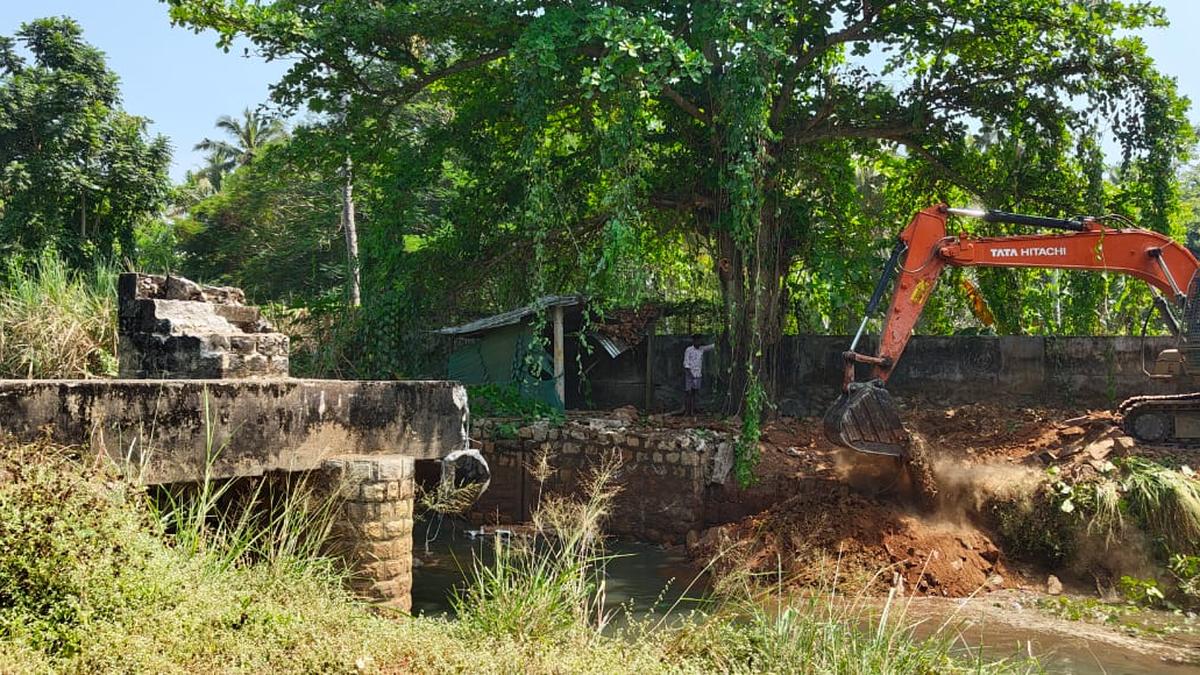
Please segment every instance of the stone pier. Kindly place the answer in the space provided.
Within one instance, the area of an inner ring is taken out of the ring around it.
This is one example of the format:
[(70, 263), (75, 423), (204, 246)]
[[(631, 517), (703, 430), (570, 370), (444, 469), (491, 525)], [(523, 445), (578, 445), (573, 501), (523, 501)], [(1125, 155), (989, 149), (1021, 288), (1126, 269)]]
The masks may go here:
[(414, 480), (414, 461), (411, 457), (393, 456), (380, 457), (348, 456), (325, 461), (320, 470), (326, 483), (340, 486), (342, 497), (339, 515), (335, 521), (330, 543), (331, 550), (348, 562), (359, 573), (351, 578), (351, 586), (361, 596), (405, 610), (411, 608)]

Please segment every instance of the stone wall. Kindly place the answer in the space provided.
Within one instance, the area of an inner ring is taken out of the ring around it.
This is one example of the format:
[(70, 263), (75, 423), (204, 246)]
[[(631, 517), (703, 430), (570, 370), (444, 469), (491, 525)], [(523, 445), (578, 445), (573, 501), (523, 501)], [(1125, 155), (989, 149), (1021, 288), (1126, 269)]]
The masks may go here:
[[(579, 495), (596, 467), (613, 456), (621, 458), (614, 482), (620, 488), (605, 530), (613, 535), (654, 542), (681, 543), (689, 531), (701, 529), (705, 525), (704, 498), (708, 486), (726, 481), (732, 464), (733, 438), (707, 429), (676, 430), (647, 428), (613, 419), (573, 418), (559, 428), (544, 422), (519, 427), (513, 420), (494, 419), (478, 420), (473, 424), (471, 437), (481, 440), (482, 451), (492, 470), (491, 484), (469, 514), (474, 522), (507, 523), (527, 521), (540, 496), (552, 494)], [(551, 470), (543, 485), (535, 478), (536, 468), (543, 453)]]
[[(1160, 350), (1175, 346), (1172, 338), (1088, 337), (974, 336), (950, 337), (914, 336), (889, 384), (898, 395), (935, 395), (945, 401), (961, 403), (995, 399), (996, 395), (1071, 402), (1081, 405), (1107, 406), (1128, 396), (1146, 393), (1173, 393), (1179, 386), (1146, 377), (1142, 370), (1143, 357), (1150, 366)], [(851, 338), (839, 336), (784, 336), (779, 368), (780, 413), (795, 416), (820, 415), (840, 391), (843, 369), (842, 354)], [(630, 405), (644, 407), (646, 352), (642, 346), (615, 359), (601, 363), (589, 370), (590, 404), (576, 398), (577, 406), (607, 409)], [(655, 411), (682, 407), (682, 355), (690, 336), (654, 336), (651, 364)], [(723, 365), (720, 354), (710, 352), (705, 358), (705, 380), (702, 403), (714, 410), (722, 400), (719, 378)], [(874, 350), (875, 338), (867, 338), (862, 349)]]
[(258, 308), (246, 305), (241, 289), (200, 285), (180, 277), (127, 273), (120, 276), (118, 288), (118, 354), (120, 377), (125, 378), (208, 378), (287, 377), (289, 368), (289, 337), (274, 331), (262, 317)]

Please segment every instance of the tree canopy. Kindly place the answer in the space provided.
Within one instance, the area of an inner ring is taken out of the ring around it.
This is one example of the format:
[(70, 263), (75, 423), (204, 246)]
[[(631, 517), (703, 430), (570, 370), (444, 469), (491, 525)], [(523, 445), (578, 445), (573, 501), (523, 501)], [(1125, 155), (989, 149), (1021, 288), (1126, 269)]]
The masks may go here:
[[(1149, 3), (1108, 0), (743, 0), (735, 3), (670, 0), (459, 1), (167, 0), (174, 20), (197, 30), (215, 29), (224, 48), (245, 35), (267, 59), (290, 59), (291, 67), (272, 92), (283, 108), (309, 107), (338, 129), (337, 142), (359, 168), (370, 167), (379, 200), (364, 257), (367, 314), (373, 354), (408, 351), (403, 323), (451, 307), (512, 304), (545, 292), (583, 291), (619, 304), (662, 293), (670, 252), (698, 242), (708, 269), (699, 282), (715, 290), (723, 310), (727, 410), (743, 414), (744, 453), (756, 447), (758, 420), (778, 377), (778, 338), (787, 329), (849, 330), (895, 233), (916, 208), (940, 201), (1054, 215), (1119, 213), (1149, 228), (1168, 232), (1178, 220), (1175, 172), (1194, 139), (1173, 80), (1157, 72), (1136, 30), (1165, 24), (1163, 12)], [(931, 305), (926, 324), (945, 331), (971, 308), (993, 315), (998, 330), (1088, 332), (1130, 324), (1148, 297), (1144, 288), (1100, 275), (989, 270), (952, 274)], [(1111, 171), (1099, 149), (1104, 133), (1116, 138), (1123, 156)]]
[[(81, 263), (92, 254), (104, 257), (134, 253), (134, 228), (141, 222), (158, 214), (165, 205), (171, 187), (167, 173), (171, 152), (165, 137), (149, 137), (146, 120), (122, 111), (117, 78), (106, 65), (103, 53), (84, 42), (79, 24), (62, 17), (25, 23), (13, 38), (0, 37), (0, 250), (15, 253), (35, 251), (45, 246), (57, 247), (72, 262)], [(28, 52), (28, 59), (20, 54), (18, 43)]]

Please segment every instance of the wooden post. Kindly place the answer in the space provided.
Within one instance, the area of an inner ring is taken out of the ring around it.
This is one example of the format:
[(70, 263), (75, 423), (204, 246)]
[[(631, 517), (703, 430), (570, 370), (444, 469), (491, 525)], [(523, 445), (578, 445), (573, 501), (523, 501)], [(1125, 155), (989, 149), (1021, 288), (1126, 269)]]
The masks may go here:
[(654, 404), (653, 363), (654, 336), (656, 331), (656, 322), (650, 322), (644, 342), (646, 348), (644, 406), (647, 415), (652, 412)]
[(564, 311), (562, 305), (554, 306), (553, 317), (553, 363), (556, 393), (565, 410), (565, 387), (564, 324)]

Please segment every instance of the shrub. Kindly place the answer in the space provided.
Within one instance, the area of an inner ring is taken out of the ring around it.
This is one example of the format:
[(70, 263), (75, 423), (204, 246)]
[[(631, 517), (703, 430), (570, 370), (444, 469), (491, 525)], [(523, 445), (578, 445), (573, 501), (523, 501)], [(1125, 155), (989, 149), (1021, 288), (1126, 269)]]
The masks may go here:
[(469, 386), (468, 390), (472, 414), (482, 417), (510, 417), (519, 418), (523, 424), (541, 420), (547, 420), (556, 425), (561, 424), (566, 420), (563, 412), (544, 402), (524, 395), (516, 384), (486, 384)]

